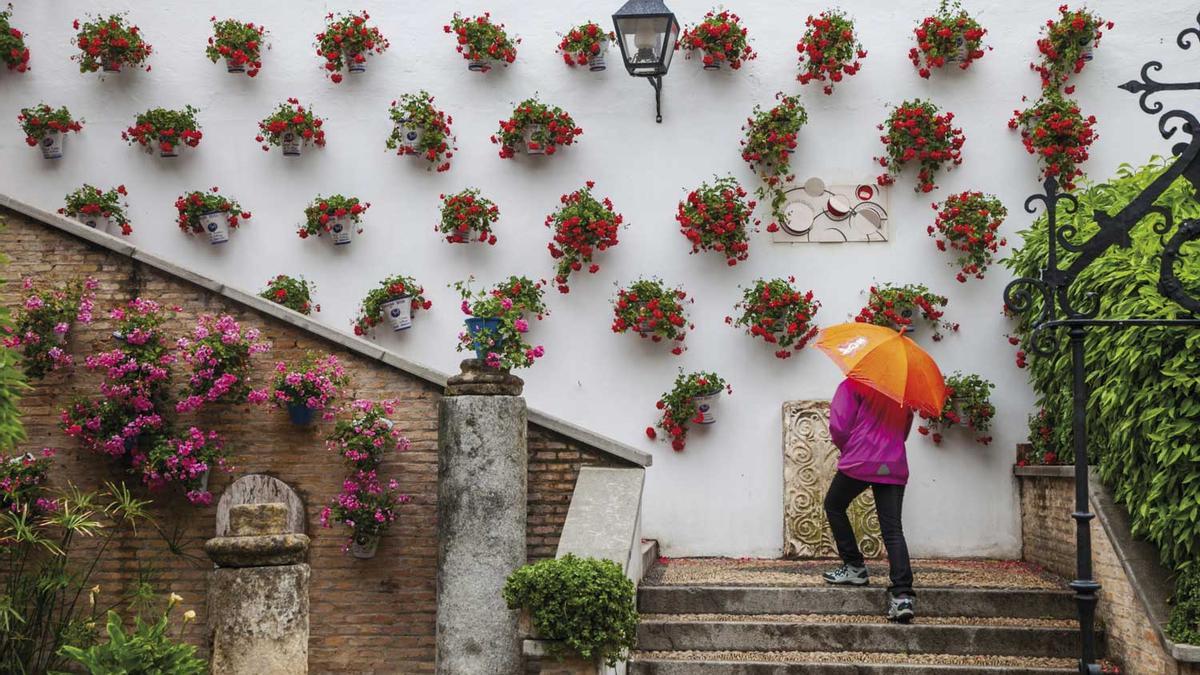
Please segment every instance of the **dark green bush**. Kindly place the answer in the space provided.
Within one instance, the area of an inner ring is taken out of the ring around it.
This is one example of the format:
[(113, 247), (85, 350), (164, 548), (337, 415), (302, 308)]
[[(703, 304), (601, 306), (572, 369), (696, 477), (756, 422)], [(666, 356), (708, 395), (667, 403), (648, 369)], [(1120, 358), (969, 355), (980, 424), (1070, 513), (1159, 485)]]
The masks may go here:
[(635, 646), (639, 618), (635, 606), (635, 589), (618, 564), (611, 561), (576, 557), (569, 554), (563, 558), (546, 560), (517, 569), (509, 578), (503, 591), (505, 600), (510, 608), (527, 610), (531, 613), (534, 628), (541, 637), (552, 642), (551, 649), (560, 649), (554, 642), (565, 644), (566, 651), (588, 660), (599, 658), (612, 666)]
[(1200, 645), (1200, 565), (1193, 564), (1187, 566), (1177, 577), (1171, 617), (1166, 629), (1168, 636), (1174, 641), (1187, 644)]

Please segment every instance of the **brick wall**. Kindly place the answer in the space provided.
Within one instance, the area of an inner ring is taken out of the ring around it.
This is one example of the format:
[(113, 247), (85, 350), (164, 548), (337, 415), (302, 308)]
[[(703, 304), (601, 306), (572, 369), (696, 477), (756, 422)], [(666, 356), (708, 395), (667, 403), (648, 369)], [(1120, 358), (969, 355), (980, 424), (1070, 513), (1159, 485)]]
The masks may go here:
[[(382, 540), (377, 557), (363, 562), (341, 554), (345, 528), (320, 529), (318, 512), (338, 491), (345, 471), (337, 456), (324, 448), (325, 424), (307, 430), (292, 426), (283, 412), (267, 407), (231, 406), (206, 410), (193, 420), (202, 427), (218, 431), (235, 454), (236, 473), (212, 476), (210, 488), (217, 497), (233, 478), (248, 473), (268, 473), (290, 484), (305, 502), (312, 548), (310, 667), (312, 672), (420, 673), (433, 671), (435, 636), (437, 408), (441, 388), (376, 361), (359, 355), (281, 321), (8, 210), (0, 209), (0, 248), (12, 261), (0, 274), (13, 281), (0, 290), (0, 301), (11, 307), (21, 299), (19, 280), (27, 275), (48, 283), (91, 276), (99, 280), (96, 323), (73, 330), (69, 345), (76, 357), (112, 347), (106, 310), (139, 295), (184, 308), (170, 328), (179, 335), (190, 329), (199, 314), (231, 314), (244, 325), (259, 328), (275, 349), (257, 361), (254, 383), (269, 382), (271, 366), (278, 360), (293, 361), (311, 350), (336, 353), (352, 375), (350, 397), (401, 400), (395, 419), (412, 442), (412, 448), (385, 461), (379, 474), (397, 479), (412, 501)], [(214, 532), (215, 507), (194, 507), (169, 489), (154, 494), (139, 485), (135, 492), (155, 500), (150, 509), (158, 525), (116, 543), (96, 577), (108, 598), (133, 580), (139, 566), (152, 568), (163, 589), (179, 593), (200, 616), (187, 637), (203, 647), (205, 573), (211, 568), (200, 547)], [(615, 459), (553, 431), (530, 425), (528, 556), (533, 560), (554, 555), (579, 467), (586, 464), (621, 464)], [(75, 395), (93, 396), (98, 379), (80, 366), (72, 373), (53, 373), (26, 395), (21, 406), (29, 439), (24, 448), (60, 447), (52, 478), (58, 486), (70, 482), (90, 490), (123, 476), (110, 460), (80, 451), (58, 428), (58, 411)], [(180, 425), (194, 419), (181, 415)], [(169, 534), (171, 545), (157, 531)]]

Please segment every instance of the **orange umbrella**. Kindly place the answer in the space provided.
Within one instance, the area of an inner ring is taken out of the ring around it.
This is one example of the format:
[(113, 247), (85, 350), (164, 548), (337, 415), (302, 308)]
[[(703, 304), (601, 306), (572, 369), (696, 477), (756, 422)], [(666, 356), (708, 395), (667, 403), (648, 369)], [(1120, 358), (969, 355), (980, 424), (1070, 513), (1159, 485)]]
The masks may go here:
[(887, 327), (855, 322), (836, 325), (823, 329), (818, 337), (817, 347), (831, 358), (850, 379), (861, 382), (901, 404), (934, 415), (941, 413), (946, 397), (944, 378), (936, 363), (922, 348), (899, 332)]

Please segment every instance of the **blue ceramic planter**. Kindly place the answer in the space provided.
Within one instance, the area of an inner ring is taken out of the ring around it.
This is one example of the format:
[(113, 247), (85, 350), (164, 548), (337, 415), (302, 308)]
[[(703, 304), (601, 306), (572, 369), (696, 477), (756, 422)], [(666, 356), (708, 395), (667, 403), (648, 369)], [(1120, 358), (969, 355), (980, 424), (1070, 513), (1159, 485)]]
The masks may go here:
[[(494, 336), (495, 344), (491, 351), (497, 351), (502, 348), (502, 342), (499, 338), (499, 332), (502, 322), (500, 318), (485, 318), (473, 317), (465, 320), (466, 327), (469, 335), (473, 338), (477, 338), (482, 334), (490, 334)], [(486, 359), (489, 350), (476, 348), (476, 353), (478, 359)]]
[(312, 423), (315, 419), (316, 415), (316, 411), (303, 404), (289, 404), (287, 410), (291, 421), (294, 425), (301, 426), (306, 426)]

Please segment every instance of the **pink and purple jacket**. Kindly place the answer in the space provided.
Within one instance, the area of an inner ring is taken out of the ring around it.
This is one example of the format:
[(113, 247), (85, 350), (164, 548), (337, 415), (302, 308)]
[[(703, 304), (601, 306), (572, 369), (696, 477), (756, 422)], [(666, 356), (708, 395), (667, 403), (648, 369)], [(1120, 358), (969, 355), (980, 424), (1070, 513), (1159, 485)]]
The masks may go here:
[(832, 441), (841, 451), (837, 469), (848, 476), (868, 483), (907, 484), (909, 473), (906, 456), (905, 441), (911, 429), (913, 414), (910, 410), (863, 384), (845, 379), (838, 388), (832, 401), (829, 424)]

